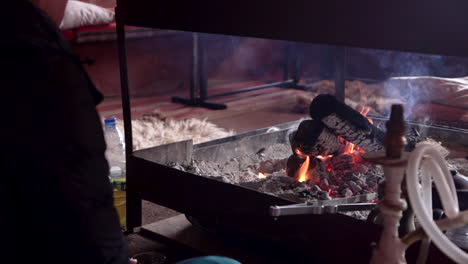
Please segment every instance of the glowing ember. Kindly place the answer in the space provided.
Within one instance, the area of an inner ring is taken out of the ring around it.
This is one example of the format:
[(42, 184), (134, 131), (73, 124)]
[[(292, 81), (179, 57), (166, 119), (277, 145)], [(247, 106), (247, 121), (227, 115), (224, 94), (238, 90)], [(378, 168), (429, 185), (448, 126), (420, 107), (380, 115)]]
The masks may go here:
[(297, 173), (297, 178), (299, 182), (303, 182), (308, 180), (309, 179), (310, 179), (309, 173), (310, 157), (308, 156), (306, 156), (305, 160), (298, 170)]
[(267, 175), (263, 173), (259, 172), (258, 174), (258, 178), (262, 179), (267, 178)]
[(321, 156), (323, 155), (320, 155), (316, 156), (317, 158), (323, 161), (325, 161), (330, 158), (334, 156), (333, 155)]
[(297, 148), (295, 151), (297, 155), (301, 158), (303, 158), (307, 157), (307, 155), (301, 151), (301, 150)]
[[(311, 162), (317, 162), (314, 160), (312, 161), (310, 157), (298, 148), (296, 148), (294, 152), (299, 157), (304, 160), (296, 172), (295, 179), (300, 182), (304, 182), (309, 180), (313, 180), (316, 184), (320, 182), (320, 178), (316, 176), (314, 170), (310, 170)], [(341, 143), (345, 145), (344, 150), (342, 154), (351, 156), (348, 162), (354, 164), (359, 162), (363, 159), (360, 159), (360, 154), (364, 154), (366, 151), (360, 148), (354, 144), (341, 137), (338, 137)], [(327, 172), (331, 173), (336, 170), (334, 168), (334, 163), (333, 159), (334, 155), (317, 155), (315, 157), (325, 164), (325, 168)], [(365, 117), (367, 116), (371, 109), (370, 107), (363, 107), (359, 113)], [(332, 196), (335, 195), (335, 191), (328, 189), (328, 194)], [(263, 178), (267, 176), (262, 175), (264, 174), (259, 173), (259, 178)], [(372, 119), (368, 118), (369, 122), (373, 123)]]

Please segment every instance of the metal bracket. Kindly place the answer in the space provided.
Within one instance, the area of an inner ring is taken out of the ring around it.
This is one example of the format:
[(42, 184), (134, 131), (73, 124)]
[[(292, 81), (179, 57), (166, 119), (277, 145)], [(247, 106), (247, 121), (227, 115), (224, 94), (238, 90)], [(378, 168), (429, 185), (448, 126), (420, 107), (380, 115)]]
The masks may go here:
[(320, 206), (304, 203), (302, 204), (297, 204), (282, 206), (270, 206), (270, 215), (274, 217), (284, 216), (289, 215), (299, 215), (312, 214), (316, 215), (327, 214), (334, 214), (339, 212), (362, 211), (370, 211), (376, 207), (376, 203), (356, 203), (333, 205), (320, 205)]

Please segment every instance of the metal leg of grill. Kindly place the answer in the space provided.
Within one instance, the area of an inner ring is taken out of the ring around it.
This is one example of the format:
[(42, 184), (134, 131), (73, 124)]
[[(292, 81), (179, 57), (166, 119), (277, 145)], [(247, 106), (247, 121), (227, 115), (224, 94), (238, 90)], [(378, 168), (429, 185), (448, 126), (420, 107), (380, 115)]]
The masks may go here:
[[(206, 64), (205, 59), (205, 47), (203, 39), (203, 36), (198, 33), (193, 33), (192, 73), (190, 91), (190, 98), (174, 97), (172, 98), (172, 102), (191, 106), (202, 107), (215, 110), (226, 109), (227, 105), (218, 103), (206, 102), (207, 99), (231, 95), (254, 91), (273, 87), (304, 90), (308, 90), (308, 87), (299, 85), (301, 65), (300, 64), (300, 59), (298, 55), (298, 45), (295, 43), (287, 43), (287, 58), (284, 67), (284, 81), (274, 82), (223, 93), (208, 95), (207, 88), (207, 78), (205, 68)], [(197, 95), (197, 89), (199, 92)]]
[(119, 60), (122, 101), (124, 123), (126, 162), (126, 176), (127, 194), (126, 201), (127, 229), (131, 234), (135, 228), (141, 226), (142, 222), (142, 215), (141, 198), (137, 189), (137, 184), (135, 184), (135, 178), (132, 167), (130, 163), (130, 158), (133, 153), (133, 148), (131, 116), (130, 94), (128, 80), (128, 70), (125, 35), (124, 23), (121, 11), (119, 6), (116, 7), (116, 12)]
[(202, 107), (215, 110), (220, 110), (228, 108), (225, 104), (214, 103), (206, 101), (207, 97), (207, 79), (205, 69), (205, 48), (203, 39), (203, 35), (198, 33), (192, 33), (193, 39), (192, 59), (191, 66), (190, 98), (172, 97), (172, 102), (186, 105), (191, 106)]

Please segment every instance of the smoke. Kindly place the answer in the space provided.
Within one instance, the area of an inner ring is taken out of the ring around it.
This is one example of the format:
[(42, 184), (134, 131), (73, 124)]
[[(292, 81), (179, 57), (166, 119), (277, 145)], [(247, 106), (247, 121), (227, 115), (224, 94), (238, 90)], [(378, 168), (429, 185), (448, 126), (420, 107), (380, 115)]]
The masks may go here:
[[(408, 117), (411, 112), (411, 108), (415, 105), (422, 102), (428, 102), (434, 99), (430, 89), (426, 89), (425, 83), (420, 81), (415, 77), (428, 76), (439, 76), (445, 64), (445, 57), (438, 55), (431, 55), (415, 53), (378, 50), (364, 50), (364, 52), (373, 56), (378, 61), (377, 65), (387, 78), (384, 84), (384, 88), (383, 95), (387, 97), (401, 99), (406, 102), (405, 111), (405, 116)], [(456, 70), (460, 72), (460, 67)], [(446, 70), (443, 74), (447, 74)]]
[(218, 37), (218, 43), (211, 44), (210, 52), (218, 54), (218, 65), (211, 64), (211, 67), (215, 67), (215, 76), (227, 76), (234, 80), (260, 79), (265, 78), (270, 79), (272, 75), (276, 75), (276, 71), (281, 70), (280, 66), (284, 56), (282, 49), (282, 42), (268, 39), (251, 38), (230, 36), (223, 36), (222, 38)]

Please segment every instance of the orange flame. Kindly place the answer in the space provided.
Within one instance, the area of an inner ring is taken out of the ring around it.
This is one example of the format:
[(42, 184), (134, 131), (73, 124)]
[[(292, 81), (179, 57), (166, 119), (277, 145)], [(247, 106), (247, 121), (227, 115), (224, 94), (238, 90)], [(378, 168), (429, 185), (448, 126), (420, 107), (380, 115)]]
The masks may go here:
[(310, 175), (309, 171), (310, 161), (310, 157), (301, 151), (300, 149), (296, 148), (295, 153), (300, 157), (305, 159), (305, 160), (299, 168), (297, 172), (296, 173), (296, 178), (299, 182), (303, 182), (306, 181), (311, 178)]
[(298, 148), (296, 148), (295, 153), (301, 158), (305, 158), (307, 155), (304, 153)]
[[(354, 144), (350, 142), (346, 142), (344, 153), (345, 154), (352, 154), (356, 152), (366, 152), (362, 149), (361, 149)], [(365, 117), (367, 116), (367, 115), (370, 111), (371, 110), (370, 107), (363, 107), (360, 111), (359, 113)], [(367, 118), (372, 125), (374, 122), (371, 118)]]
[(309, 179), (310, 179), (309, 173), (308, 171), (310, 163), (310, 157), (308, 156), (306, 156), (305, 160), (298, 170), (297, 173), (297, 178), (299, 182), (303, 182), (308, 180)]
[(258, 173), (258, 178), (262, 179), (267, 178), (267, 175), (261, 172)]

